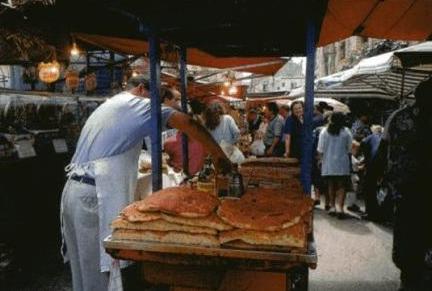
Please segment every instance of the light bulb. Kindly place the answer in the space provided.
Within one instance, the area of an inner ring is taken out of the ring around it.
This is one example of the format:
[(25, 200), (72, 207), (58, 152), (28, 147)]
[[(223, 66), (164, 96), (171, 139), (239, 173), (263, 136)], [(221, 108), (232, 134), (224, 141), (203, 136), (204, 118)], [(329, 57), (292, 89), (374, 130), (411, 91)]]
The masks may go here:
[(132, 72), (132, 77), (137, 77), (138, 75), (139, 74), (135, 71)]
[(80, 52), (76, 44), (77, 43), (73, 43), (73, 44), (72, 48), (70, 52), (71, 56), (77, 56), (81, 53)]
[(229, 87), (230, 86), (230, 82), (229, 81), (225, 81), (224, 84), (225, 87)]
[(232, 86), (232, 88), (231, 86), (228, 92), (230, 95), (234, 95), (237, 94), (238, 91), (236, 86)]

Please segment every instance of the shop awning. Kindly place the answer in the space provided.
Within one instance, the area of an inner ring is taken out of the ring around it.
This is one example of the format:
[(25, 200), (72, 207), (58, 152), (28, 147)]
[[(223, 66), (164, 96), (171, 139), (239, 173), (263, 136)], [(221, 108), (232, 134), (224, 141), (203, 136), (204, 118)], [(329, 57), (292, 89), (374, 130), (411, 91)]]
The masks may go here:
[[(277, 57), (215, 57), (201, 50), (193, 48), (189, 48), (187, 51), (187, 56), (188, 64), (221, 69), (227, 69), (265, 75), (274, 75), (288, 60)], [(118, 53), (132, 55), (145, 55), (148, 51), (148, 42), (144, 40), (123, 38), (108, 36), (80, 33), (74, 33), (73, 36), (78, 40), (92, 45), (110, 50)]]
[[(402, 88), (403, 83), (403, 96), (406, 97), (413, 93), (418, 84), (428, 78), (432, 75), (432, 41), (415, 45), (410, 47), (364, 59), (351, 69), (339, 72), (316, 80), (316, 97), (323, 97), (352, 98), (368, 98), (395, 99), (401, 96)], [(291, 97), (303, 96), (304, 92), (303, 88), (290, 93)]]
[(431, 38), (432, 34), (432, 1), (428, 0), (388, 0), (384, 1), (380, 0), (329, 0), (320, 33), (319, 45), (323, 46), (342, 39), (355, 35), (366, 37), (381, 38), (397, 40), (426, 40)]

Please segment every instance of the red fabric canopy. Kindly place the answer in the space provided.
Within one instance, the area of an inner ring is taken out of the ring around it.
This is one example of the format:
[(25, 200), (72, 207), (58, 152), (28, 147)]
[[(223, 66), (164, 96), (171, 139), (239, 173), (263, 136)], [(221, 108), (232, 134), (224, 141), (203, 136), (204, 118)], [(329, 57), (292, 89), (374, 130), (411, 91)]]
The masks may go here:
[[(198, 49), (190, 48), (187, 51), (187, 62), (188, 64), (214, 68), (227, 69), (265, 75), (273, 75), (285, 64), (287, 60), (276, 57), (215, 57)], [(132, 55), (143, 55), (148, 52), (148, 43), (143, 40), (123, 38), (108, 36), (96, 35), (80, 33), (75, 33), (73, 34), (76, 39), (89, 44), (111, 50), (115, 52)]]
[(384, 1), (380, 0), (329, 0), (326, 13), (321, 28), (319, 46), (323, 46), (342, 39), (355, 35), (367, 37), (401, 40), (425, 40), (431, 37), (432, 33), (432, 0), (388, 0)]

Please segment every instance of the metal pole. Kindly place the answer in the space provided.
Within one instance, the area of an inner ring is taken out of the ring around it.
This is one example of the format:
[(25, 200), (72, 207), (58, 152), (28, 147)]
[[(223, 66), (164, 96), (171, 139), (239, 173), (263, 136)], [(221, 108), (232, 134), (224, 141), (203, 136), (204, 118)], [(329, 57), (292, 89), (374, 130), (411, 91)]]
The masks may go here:
[(109, 64), (110, 68), (110, 89), (114, 88), (113, 87), (113, 85), (115, 78), (115, 64), (114, 66), (115, 58), (115, 54), (112, 52), (110, 52), (110, 60)]
[(316, 32), (316, 28), (314, 24), (313, 18), (309, 18), (307, 25), (306, 50), (307, 54), (306, 78), (305, 95), (304, 129), (303, 147), (301, 165), (301, 178), (305, 193), (310, 195), (311, 191), (311, 181), (313, 146), (313, 120), (314, 98), (314, 78), (315, 72)]
[(162, 189), (162, 160), (161, 156), (162, 152), (161, 141), (161, 110), (160, 87), (160, 62), (159, 39), (154, 30), (151, 30), (148, 40), (149, 40), (149, 49), (150, 71), (150, 87), (151, 109), (151, 146), (152, 168), (152, 192)]
[[(182, 46), (180, 50), (180, 81), (181, 101), (181, 105), (183, 113), (187, 113), (187, 66), (186, 68), (187, 62), (187, 51), (186, 47)], [(188, 138), (186, 134), (182, 134), (182, 144), (183, 170), (186, 175), (189, 175), (189, 159), (188, 142)]]
[(403, 100), (404, 96), (405, 82), (405, 78), (406, 72), (404, 68), (402, 70), (401, 90), (400, 95), (400, 104)]

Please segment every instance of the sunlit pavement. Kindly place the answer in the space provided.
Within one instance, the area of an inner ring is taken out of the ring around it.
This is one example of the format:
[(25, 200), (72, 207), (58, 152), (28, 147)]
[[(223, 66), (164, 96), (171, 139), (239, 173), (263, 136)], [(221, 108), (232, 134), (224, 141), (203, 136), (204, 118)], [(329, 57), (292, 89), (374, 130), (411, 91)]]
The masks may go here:
[(353, 217), (342, 220), (329, 216), (323, 209), (316, 209), (314, 215), (314, 231), (318, 254), (318, 268), (310, 272), (310, 290), (330, 290), (334, 291), (343, 290), (355, 291), (360, 290), (375, 290), (380, 291), (397, 290), (399, 286), (399, 272), (392, 262), (391, 258), (392, 242), (392, 229), (370, 222), (360, 220)]

